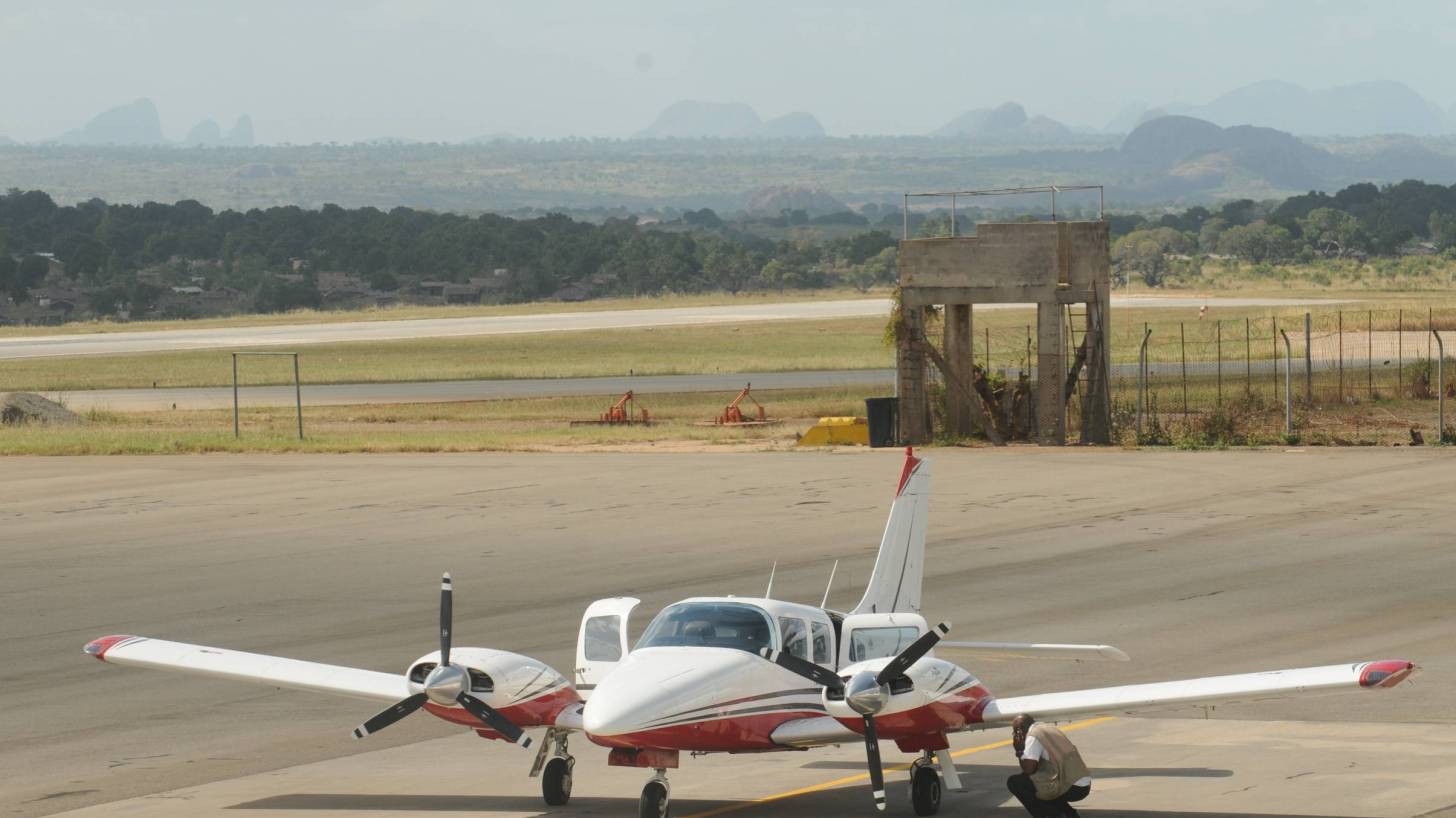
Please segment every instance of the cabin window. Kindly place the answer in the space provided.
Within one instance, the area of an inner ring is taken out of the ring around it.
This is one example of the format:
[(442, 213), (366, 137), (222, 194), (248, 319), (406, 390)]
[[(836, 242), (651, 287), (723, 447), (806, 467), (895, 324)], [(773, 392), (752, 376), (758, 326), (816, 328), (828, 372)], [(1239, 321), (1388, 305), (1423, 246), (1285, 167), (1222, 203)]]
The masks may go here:
[(851, 640), (849, 658), (852, 663), (871, 659), (895, 656), (911, 645), (919, 635), (919, 630), (914, 627), (872, 627), (854, 629), (851, 633)]
[(806, 630), (802, 619), (788, 617), (780, 617), (779, 621), (783, 650), (801, 659), (809, 660), (809, 648)]
[(811, 626), (813, 661), (817, 664), (833, 667), (833, 658), (832, 635), (830, 625), (820, 621), (812, 621)]
[(773, 647), (772, 620), (760, 608), (736, 602), (684, 602), (667, 607), (650, 623), (638, 643), (637, 648), (676, 646), (722, 647), (757, 653), (764, 647)]
[(584, 657), (590, 661), (619, 661), (622, 657), (622, 652), (620, 632), (621, 628), (621, 617), (617, 615), (595, 616), (586, 621), (584, 636)]

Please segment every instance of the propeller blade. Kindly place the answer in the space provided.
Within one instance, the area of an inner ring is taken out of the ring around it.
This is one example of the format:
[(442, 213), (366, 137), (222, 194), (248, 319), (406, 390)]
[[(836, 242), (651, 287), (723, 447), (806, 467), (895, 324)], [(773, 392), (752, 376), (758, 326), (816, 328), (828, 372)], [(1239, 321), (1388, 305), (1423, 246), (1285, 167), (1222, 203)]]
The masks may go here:
[(761, 648), (760, 656), (788, 670), (806, 678), (834, 692), (842, 692), (845, 684), (836, 673), (821, 666), (782, 651), (776, 651), (770, 648)]
[(530, 738), (517, 726), (490, 706), (466, 693), (462, 693), (456, 698), (459, 704), (487, 726), (502, 736), (507, 740), (518, 744), (524, 748), (529, 748), (532, 742)]
[(903, 675), (908, 668), (930, 651), (950, 630), (950, 624), (942, 622), (924, 634), (880, 670), (876, 677), (876, 683), (883, 685)]
[(419, 709), (427, 701), (427, 696), (424, 692), (407, 697), (374, 716), (353, 731), (354, 738), (359, 739), (383, 729)]
[(883, 812), (886, 808), (885, 787), (877, 737), (873, 717), (866, 715), (864, 719), (864, 732), (869, 772), (876, 809)]
[(451, 634), (453, 614), (453, 603), (452, 579), (449, 573), (445, 573), (442, 577), (440, 611), (440, 643), (441, 665), (447, 667), (450, 663)]

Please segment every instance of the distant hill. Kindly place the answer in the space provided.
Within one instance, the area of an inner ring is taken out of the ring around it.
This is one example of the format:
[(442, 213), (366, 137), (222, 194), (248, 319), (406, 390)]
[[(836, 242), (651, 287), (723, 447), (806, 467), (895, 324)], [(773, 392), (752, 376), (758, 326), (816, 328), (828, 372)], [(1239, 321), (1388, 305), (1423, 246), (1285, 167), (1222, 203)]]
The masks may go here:
[(183, 140), (183, 144), (187, 146), (214, 146), (220, 144), (222, 137), (221, 129), (217, 122), (211, 119), (201, 121), (191, 129)]
[(750, 106), (740, 103), (720, 103), (684, 100), (672, 104), (663, 110), (649, 127), (636, 135), (640, 138), (722, 138), (726, 139), (759, 138), (772, 139), (821, 138), (826, 134), (821, 124), (811, 113), (795, 112), (766, 121), (761, 120), (757, 112)]
[(1175, 104), (1162, 106), (1162, 112), (1197, 117), (1221, 125), (1259, 125), (1299, 134), (1358, 136), (1400, 133), (1424, 136), (1445, 133), (1451, 129), (1445, 112), (1403, 83), (1391, 81), (1366, 82), (1312, 91), (1296, 84), (1279, 81), (1264, 81), (1233, 90), (1204, 105)]
[(994, 108), (976, 109), (965, 112), (931, 133), (932, 137), (969, 138), (974, 140), (1005, 143), (1010, 142), (1046, 143), (1065, 142), (1073, 137), (1072, 130), (1058, 121), (1042, 116), (1029, 117), (1022, 106), (1014, 102), (1006, 102)]
[(811, 114), (803, 112), (794, 112), (764, 122), (756, 135), (763, 138), (804, 139), (821, 138), (826, 135), (822, 124)]
[(128, 104), (109, 109), (94, 117), (81, 128), (67, 132), (55, 140), (58, 144), (77, 145), (119, 145), (128, 146), (165, 144), (156, 107), (149, 99), (142, 98)]
[(252, 147), (255, 143), (255, 137), (253, 124), (249, 115), (243, 114), (238, 119), (232, 128), (222, 140), (223, 145), (231, 147)]
[(0, 135), (0, 146), (13, 146), (19, 144), (14, 140), (6, 136)]

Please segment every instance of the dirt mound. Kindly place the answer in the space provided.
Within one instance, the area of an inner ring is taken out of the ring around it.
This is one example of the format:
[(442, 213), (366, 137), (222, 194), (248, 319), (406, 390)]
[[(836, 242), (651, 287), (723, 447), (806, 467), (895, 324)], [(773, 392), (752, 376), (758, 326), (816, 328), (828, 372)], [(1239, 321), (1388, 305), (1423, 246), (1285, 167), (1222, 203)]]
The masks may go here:
[(35, 393), (16, 393), (0, 394), (0, 424), (13, 425), (34, 422), (52, 424), (80, 424), (83, 418), (59, 404)]

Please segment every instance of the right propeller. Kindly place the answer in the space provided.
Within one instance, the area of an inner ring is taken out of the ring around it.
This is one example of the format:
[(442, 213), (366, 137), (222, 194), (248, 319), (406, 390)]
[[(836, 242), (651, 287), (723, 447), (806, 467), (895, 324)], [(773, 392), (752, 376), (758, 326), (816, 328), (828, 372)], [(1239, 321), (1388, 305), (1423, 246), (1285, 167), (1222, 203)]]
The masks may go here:
[(902, 675), (937, 644), (950, 630), (949, 623), (940, 623), (912, 643), (875, 674), (867, 670), (857, 673), (846, 682), (833, 672), (823, 667), (788, 653), (767, 648), (760, 651), (763, 657), (836, 693), (842, 694), (846, 705), (862, 716), (869, 774), (876, 808), (881, 811), (886, 809), (884, 779), (874, 718), (890, 700), (889, 683)]
[(450, 663), (453, 611), (452, 601), (453, 593), (451, 576), (447, 573), (442, 577), (440, 611), (440, 662), (424, 679), (422, 692), (405, 698), (369, 719), (353, 731), (354, 738), (358, 739), (379, 731), (406, 717), (430, 702), (443, 706), (457, 705), (465, 709), (486, 726), (506, 739), (523, 747), (530, 747), (531, 741), (518, 726), (484, 702), (470, 695), (471, 681), (468, 669)]

